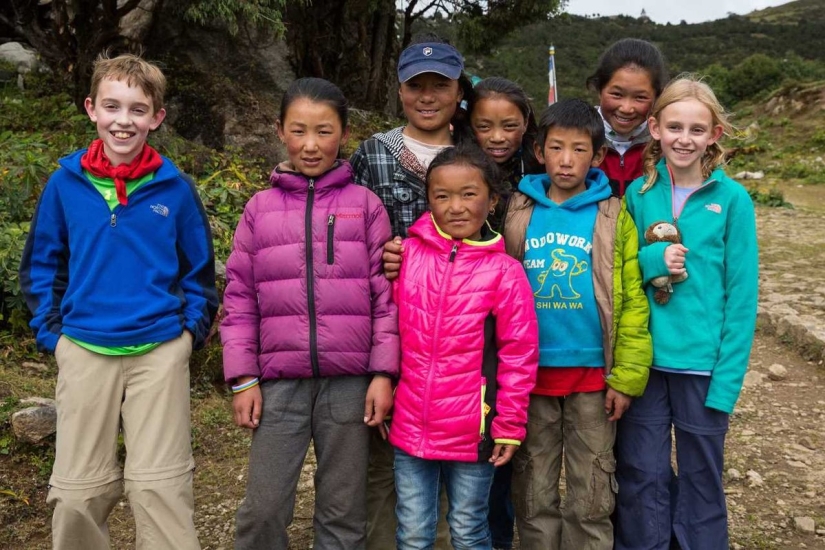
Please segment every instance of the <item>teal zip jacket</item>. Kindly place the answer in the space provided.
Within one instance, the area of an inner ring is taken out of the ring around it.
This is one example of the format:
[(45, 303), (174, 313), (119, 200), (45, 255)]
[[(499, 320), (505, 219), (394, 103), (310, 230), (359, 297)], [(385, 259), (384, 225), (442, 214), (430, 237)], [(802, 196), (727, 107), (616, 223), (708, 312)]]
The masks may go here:
[[(732, 412), (739, 395), (747, 368), (756, 322), (758, 291), (758, 252), (753, 203), (745, 188), (725, 175), (718, 167), (703, 184), (688, 196), (680, 213), (673, 207), (672, 180), (665, 161), (657, 163), (658, 179), (646, 193), (640, 193), (645, 177), (634, 180), (625, 196), (626, 206), (637, 227), (639, 238), (639, 262), (650, 305), (650, 330), (653, 342), (653, 365), (678, 370), (711, 372), (711, 382), (704, 406), (728, 413)], [(649, 282), (652, 278), (669, 275), (664, 260), (664, 252), (669, 243), (645, 243), (644, 233), (649, 226), (660, 221), (673, 222), (680, 230), (684, 246), (688, 249), (685, 262), (688, 278), (683, 282), (674, 285), (670, 301), (663, 306), (653, 300), (655, 289)]]

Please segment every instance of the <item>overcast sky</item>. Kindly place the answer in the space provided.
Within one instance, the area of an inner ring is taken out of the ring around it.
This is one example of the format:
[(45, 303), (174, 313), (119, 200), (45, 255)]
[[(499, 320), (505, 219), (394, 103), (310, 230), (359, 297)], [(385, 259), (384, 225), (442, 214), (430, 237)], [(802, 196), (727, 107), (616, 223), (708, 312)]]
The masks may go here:
[(727, 17), (729, 12), (743, 15), (759, 9), (787, 3), (791, 0), (567, 0), (567, 12), (579, 15), (614, 15), (623, 14), (638, 17), (643, 9), (654, 22), (661, 23), (671, 22), (675, 24), (683, 20), (689, 23), (697, 23)]

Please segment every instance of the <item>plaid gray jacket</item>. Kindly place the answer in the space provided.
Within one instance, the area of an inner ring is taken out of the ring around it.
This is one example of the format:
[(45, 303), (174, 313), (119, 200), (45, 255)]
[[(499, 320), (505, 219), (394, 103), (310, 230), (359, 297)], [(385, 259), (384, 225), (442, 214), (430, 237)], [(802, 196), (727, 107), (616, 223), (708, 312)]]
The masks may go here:
[(406, 239), (408, 228), (428, 209), (425, 182), (426, 171), (411, 151), (403, 143), (402, 126), (385, 133), (378, 133), (363, 142), (353, 154), (350, 160), (354, 173), (355, 182), (368, 188), (378, 195), (388, 212), (394, 234)]

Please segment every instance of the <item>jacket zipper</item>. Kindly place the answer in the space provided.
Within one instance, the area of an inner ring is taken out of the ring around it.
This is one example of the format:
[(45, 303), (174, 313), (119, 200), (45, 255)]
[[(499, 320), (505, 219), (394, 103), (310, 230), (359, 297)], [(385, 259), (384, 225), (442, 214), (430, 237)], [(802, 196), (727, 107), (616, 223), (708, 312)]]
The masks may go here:
[[(434, 374), (434, 365), (436, 353), (436, 347), (438, 343), (437, 334), (438, 336), (442, 318), (442, 307), (445, 295), (447, 291), (449, 282), (458, 248), (458, 242), (453, 245), (449, 257), (448, 266), (444, 278), (440, 287), (440, 291), (436, 309), (437, 315), (434, 328), (434, 333), (433, 343), (431, 349), (431, 356), (424, 400), (424, 409), (422, 419), (424, 426), (428, 423), (430, 396), (430, 389), (432, 385)], [(419, 450), (420, 452), (425, 442), (423, 437), (419, 442)]]
[(486, 380), (482, 375), (481, 394), (481, 418), (479, 434), (482, 441), (486, 440), (485, 439), (486, 433), (486, 395), (487, 385)]
[(315, 378), (320, 376), (317, 346), (317, 325), (314, 292), (314, 269), (312, 239), (312, 211), (314, 199), (314, 179), (309, 179), (306, 211), (305, 216), (305, 247), (306, 253), (308, 316), (309, 316), (309, 340), (312, 371)]
[(111, 213), (110, 220), (110, 227), (116, 227), (117, 223), (117, 217), (115, 213)]
[(668, 167), (668, 172), (670, 177), (671, 193), (671, 204), (673, 220), (673, 225), (678, 227), (678, 221), (688, 202), (693, 195), (698, 191), (715, 182), (716, 181), (710, 179), (704, 182), (698, 187), (694, 189), (686, 196), (678, 213), (676, 212), (675, 203), (675, 188), (676, 186), (672, 171)]
[(327, 264), (331, 266), (334, 262), (334, 231), (335, 215), (331, 213), (328, 218), (327, 227)]

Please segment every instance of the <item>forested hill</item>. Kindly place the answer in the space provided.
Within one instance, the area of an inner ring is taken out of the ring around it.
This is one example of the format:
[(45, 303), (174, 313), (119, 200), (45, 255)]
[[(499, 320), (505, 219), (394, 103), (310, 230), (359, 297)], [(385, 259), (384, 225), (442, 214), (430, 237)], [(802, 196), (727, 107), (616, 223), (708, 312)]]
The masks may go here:
[[(540, 106), (547, 93), (547, 48), (551, 44), (555, 45), (557, 77), (561, 97), (587, 96), (584, 86), (585, 79), (594, 70), (599, 54), (618, 38), (633, 37), (649, 40), (657, 44), (666, 55), (672, 75), (687, 71), (707, 74), (725, 102), (731, 104), (789, 79), (803, 81), (825, 79), (825, 0), (799, 0), (743, 16), (733, 15), (721, 20), (698, 24), (656, 24), (646, 19), (627, 16), (589, 18), (564, 14), (549, 21), (525, 25), (509, 35), (490, 53), (482, 56), (468, 55), (468, 70), (480, 76), (501, 75), (520, 82)], [(449, 36), (451, 29), (445, 22), (429, 21), (438, 31)]]

